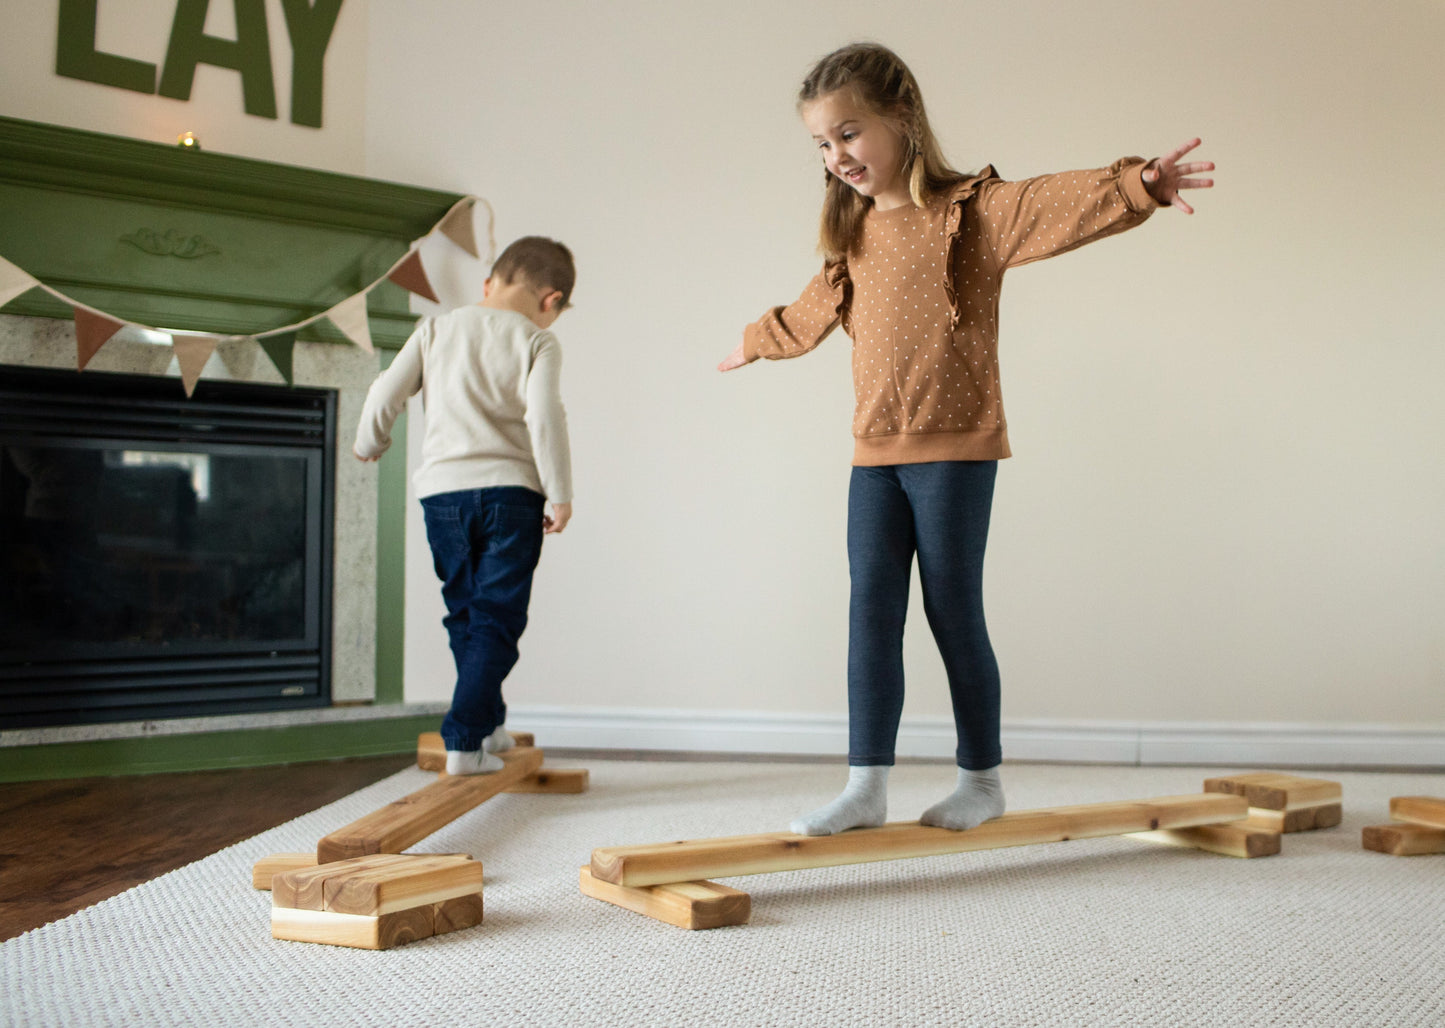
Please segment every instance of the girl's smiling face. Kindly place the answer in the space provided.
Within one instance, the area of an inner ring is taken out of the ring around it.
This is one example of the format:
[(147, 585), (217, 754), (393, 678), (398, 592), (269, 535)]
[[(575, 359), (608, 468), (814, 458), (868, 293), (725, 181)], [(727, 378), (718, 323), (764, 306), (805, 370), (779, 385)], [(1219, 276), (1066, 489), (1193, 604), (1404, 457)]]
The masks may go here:
[(863, 195), (872, 198), (877, 209), (886, 210), (910, 204), (912, 200), (903, 171), (904, 141), (901, 135), (885, 120), (861, 107), (848, 89), (838, 89), (802, 105), (801, 117), (822, 153), (826, 170)]

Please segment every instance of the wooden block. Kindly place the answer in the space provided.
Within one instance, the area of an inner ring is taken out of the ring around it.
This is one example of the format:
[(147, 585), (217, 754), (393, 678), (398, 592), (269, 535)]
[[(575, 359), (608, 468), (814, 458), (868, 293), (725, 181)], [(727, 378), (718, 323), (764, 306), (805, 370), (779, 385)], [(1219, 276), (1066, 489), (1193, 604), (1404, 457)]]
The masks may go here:
[(349, 873), (331, 876), (324, 884), (324, 909), (335, 912), (375, 916), (443, 901), (480, 892), (483, 884), (483, 867), (478, 861), (453, 857), (413, 856), (403, 864), (359, 870)]
[(1340, 824), (1342, 820), (1342, 804), (1331, 803), (1291, 810), (1271, 810), (1252, 806), (1245, 822), (1246, 826), (1277, 833), (1290, 833), (1330, 828)]
[(324, 837), (318, 844), (318, 864), (369, 854), (397, 853), (426, 837), (458, 817), (537, 771), (543, 760), (543, 752), (535, 748), (516, 747), (499, 755), (506, 765), (495, 773), (466, 776), (441, 776), (434, 782)]
[(359, 915), (273, 906), (271, 925), (273, 938), (286, 940), (378, 950), (383, 950), (434, 935), (433, 906), (427, 906), (376, 916)]
[(1276, 772), (1259, 772), (1233, 776), (1205, 779), (1204, 792), (1240, 795), (1247, 797), (1250, 806), (1281, 811), (1341, 802), (1342, 796), (1340, 783), (1321, 779), (1307, 778)]
[(747, 893), (708, 881), (696, 881), (640, 887), (619, 886), (594, 878), (590, 866), (582, 866), (579, 877), (580, 887), (583, 894), (686, 929), (697, 930), (745, 924), (750, 920), (751, 900)]
[(1281, 848), (1281, 833), (1250, 827), (1245, 821), (1130, 834), (1131, 838), (1181, 847), (1198, 849), (1224, 855), (1242, 858), (1252, 858), (1279, 854)]
[(253, 866), (253, 888), (260, 890), (270, 890), (273, 876), (288, 871), (314, 867), (316, 863), (316, 855), (313, 851), (306, 853), (283, 853), (270, 855), (257, 860)]
[(1420, 796), (1393, 797), (1390, 802), (1390, 815), (1393, 819), (1424, 826), (1445, 829), (1445, 799)]
[(313, 862), (312, 866), (274, 874), (271, 885), (273, 906), (301, 909), (325, 910), (325, 889), (328, 879), (368, 870), (398, 866), (414, 858), (400, 854), (376, 854), (363, 857), (322, 863)]
[[(418, 735), (418, 753), (417, 766), (423, 770), (442, 772), (445, 768), (445, 744), (439, 732), (429, 732)], [(535, 746), (533, 732), (511, 732), (516, 747), (531, 747)]]
[(1364, 849), (1399, 856), (1426, 855), (1445, 853), (1445, 829), (1424, 825), (1408, 823), (1367, 826), (1362, 833), (1362, 845)]
[(589, 784), (589, 771), (585, 769), (550, 769), (544, 767), (504, 791), (510, 793), (580, 794), (587, 791)]
[(633, 887), (894, 859), (900, 859), (1220, 823), (1245, 819), (1249, 805), (1242, 796), (1207, 793), (1194, 795), (1006, 813), (975, 828), (958, 832), (906, 822), (815, 837), (778, 833), (599, 849), (592, 852), (591, 875), (601, 881)]
[(440, 935), (475, 926), (483, 922), (483, 894), (478, 892), (474, 894), (457, 897), (434, 904), (433, 909), (434, 935)]

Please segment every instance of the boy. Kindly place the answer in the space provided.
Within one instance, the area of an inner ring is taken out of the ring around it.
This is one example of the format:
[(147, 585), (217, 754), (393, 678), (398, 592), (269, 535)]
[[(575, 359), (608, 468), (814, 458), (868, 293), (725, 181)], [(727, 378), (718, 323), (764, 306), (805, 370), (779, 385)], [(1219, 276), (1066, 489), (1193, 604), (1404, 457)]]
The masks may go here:
[(498, 753), (511, 747), (500, 686), (517, 660), (517, 642), (525, 627), (533, 573), (539, 559), (544, 533), (562, 533), (571, 516), (570, 452), (560, 389), (561, 346), (549, 328), (568, 305), (576, 276), (572, 254), (563, 244), (540, 237), (525, 237), (508, 246), (494, 264), (480, 303), (421, 321), (400, 352), (368, 391), (353, 450), (362, 461), (375, 461), (390, 445), (390, 430), (409, 397), (422, 390), (425, 418), (421, 466), (413, 476), (448, 614), (443, 618), (458, 673), (452, 703), (442, 726), (448, 774), (479, 774), (503, 768)]

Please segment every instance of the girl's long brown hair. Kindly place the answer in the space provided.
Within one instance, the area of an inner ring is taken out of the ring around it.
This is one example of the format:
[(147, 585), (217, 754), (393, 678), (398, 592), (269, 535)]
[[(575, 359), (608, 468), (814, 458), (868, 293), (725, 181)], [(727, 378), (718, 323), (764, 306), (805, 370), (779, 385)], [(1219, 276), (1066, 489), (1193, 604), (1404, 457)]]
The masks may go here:
[[(861, 107), (890, 124), (904, 139), (904, 167), (913, 201), (920, 208), (940, 191), (966, 178), (947, 163), (928, 123), (922, 96), (913, 74), (895, 53), (876, 43), (854, 43), (839, 49), (822, 58), (805, 78), (798, 96), (798, 107), (840, 89), (848, 89)], [(828, 262), (842, 261), (857, 242), (865, 215), (874, 202), (826, 171), (825, 199), (820, 221), (820, 249)]]

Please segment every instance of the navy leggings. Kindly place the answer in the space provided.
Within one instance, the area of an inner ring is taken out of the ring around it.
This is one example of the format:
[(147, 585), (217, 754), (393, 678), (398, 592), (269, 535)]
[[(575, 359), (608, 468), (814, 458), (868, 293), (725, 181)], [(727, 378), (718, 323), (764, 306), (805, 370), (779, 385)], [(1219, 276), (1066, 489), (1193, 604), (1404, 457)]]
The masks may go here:
[(925, 610), (947, 672), (958, 739), (957, 764), (970, 771), (991, 768), (1000, 763), (1000, 677), (984, 618), (982, 588), (984, 558), (997, 465), (997, 461), (947, 462), (852, 468), (849, 497), (848, 544), (851, 585), (848, 674), (850, 766), (892, 765), (904, 698), (903, 639), (913, 559), (917, 555)]

